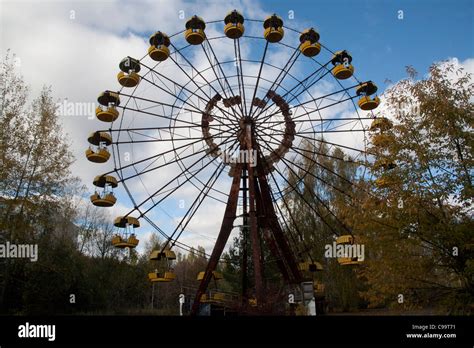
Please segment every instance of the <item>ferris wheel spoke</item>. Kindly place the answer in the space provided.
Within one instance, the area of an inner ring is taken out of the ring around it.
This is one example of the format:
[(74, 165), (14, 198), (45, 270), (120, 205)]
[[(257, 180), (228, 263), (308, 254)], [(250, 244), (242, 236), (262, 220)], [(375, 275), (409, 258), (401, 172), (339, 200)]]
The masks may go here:
[[(320, 218), (323, 223), (327, 225), (335, 235), (341, 234), (335, 230), (332, 225), (328, 223), (321, 213), (315, 210), (312, 204), (308, 202), (304, 196), (299, 192), (297, 188), (290, 183), (285, 176), (278, 170), (275, 166), (274, 169), (279, 175), (292, 189), (315, 214)], [(348, 227), (337, 217), (323, 200), (316, 194), (314, 194), (314, 198), (327, 210), (328, 214), (334, 217), (336, 221), (340, 224), (342, 228), (350, 234), (352, 233)], [(291, 167), (287, 165), (287, 167), (294, 173), (292, 174), (298, 175)], [(265, 145), (262, 146), (268, 150), (272, 150)]]
[[(136, 210), (142, 206), (169, 186), (175, 181), (182, 177), (186, 175), (186, 173), (198, 163), (205, 159), (208, 156), (207, 153), (201, 157), (190, 165), (183, 169), (182, 172), (165, 184), (151, 195), (136, 206), (126, 216), (130, 215)], [(200, 172), (210, 164), (214, 162), (218, 158), (214, 156), (214, 158), (200, 168), (191, 175), (191, 178), (196, 176)], [(162, 201), (177, 190), (179, 188), (186, 182), (189, 181), (190, 178), (186, 178), (188, 179), (184, 181), (176, 187), (171, 190), (165, 197), (161, 198), (157, 204)], [(220, 144), (221, 145), (228, 142), (235, 139), (230, 139)], [(149, 209), (145, 212), (147, 212), (151, 209)]]
[[(138, 173), (125, 178), (120, 178), (122, 179), (118, 181), (121, 182), (128, 180), (155, 170), (157, 170), (169, 165), (176, 163), (178, 163), (184, 159), (193, 157), (194, 156), (204, 153), (206, 153), (204, 156), (199, 159), (196, 163), (204, 159), (209, 155), (207, 155), (207, 149), (208, 151), (207, 144), (200, 149), (201, 150), (195, 151), (191, 154), (184, 157), (176, 158), (161, 165), (148, 169), (147, 169), (153, 162), (149, 165), (143, 170)], [(218, 145), (222, 145), (230, 142), (234, 139), (229, 139), (229, 136), (227, 141), (220, 142)], [(127, 165), (128, 168), (131, 165)]]
[[(312, 73), (305, 78), (300, 81), (294, 86), (289, 89), (285, 97), (289, 94), (293, 94), (292, 98), (288, 101), (291, 102), (307, 90), (312, 87), (330, 73), (330, 69), (327, 69), (327, 65), (331, 62), (329, 61), (321, 66)], [(300, 88), (302, 89), (294, 93), (293, 91)]]
[[(167, 191), (166, 195), (158, 200), (158, 201), (153, 203), (153, 205), (140, 214), (146, 214), (163, 201), (174, 193), (186, 183), (188, 182), (205, 168), (215, 161), (217, 157), (214, 158), (202, 167), (192, 173), (191, 177), (189, 179), (186, 175), (186, 179), (180, 184), (174, 188)], [(199, 160), (185, 170), (175, 178), (165, 185), (151, 196), (140, 203), (138, 206), (138, 208), (148, 201), (151, 198), (155, 196), (159, 193), (158, 191), (162, 190), (170, 185), (174, 181), (185, 174), (191, 168), (197, 163), (202, 160)], [(137, 207), (135, 207), (132, 211), (127, 214), (127, 216), (133, 212)]]
[[(166, 242), (162, 249), (164, 251), (172, 239), (171, 247), (173, 247), (180, 237), (204, 201), (207, 196), (208, 196), (209, 192), (223, 171), (225, 167), (224, 162), (220, 162), (202, 189), (192, 203), (187, 211)], [(173, 237), (177, 234), (176, 238)]]
[[(205, 200), (209, 195), (209, 193), (224, 170), (225, 166), (224, 162), (221, 162), (197, 196), (183, 218), (175, 229), (170, 237), (173, 238), (176, 233), (178, 233), (171, 245), (173, 247), (179, 239), (189, 223), (200, 207)], [(186, 222), (184, 222), (188, 214), (189, 216)], [(178, 232), (178, 231), (181, 226), (181, 230)], [(196, 205), (195, 209), (193, 207)], [(167, 246), (165, 245), (163, 249)]]
[[(322, 153), (315, 150), (308, 150), (304, 148), (296, 147), (291, 147), (295, 152), (300, 151), (306, 152), (320, 156), (340, 161), (344, 163), (351, 163), (359, 165), (365, 166), (368, 164), (363, 162), (354, 160), (346, 159), (328, 154)], [(274, 145), (279, 145), (279, 142), (265, 139), (265, 141)], [(263, 132), (265, 136), (270, 137), (276, 140), (278, 140), (268, 133)], [(334, 146), (338, 146), (340, 145), (336, 145)], [(312, 139), (315, 140), (317, 139)]]
[[(132, 177), (142, 174), (146, 171), (147, 172), (161, 168), (161, 167), (154, 168), (150, 170), (148, 170), (146, 170), (158, 160), (158, 156), (164, 157), (163, 155), (167, 153), (175, 152), (177, 154), (176, 150), (182, 149), (181, 153), (182, 152), (186, 151), (191, 145), (194, 149), (194, 145), (201, 141), (203, 139), (201, 138), (200, 140), (193, 142), (189, 144), (185, 144), (181, 146), (177, 147), (175, 147), (172, 149), (159, 154), (155, 156), (151, 156), (150, 159), (156, 157), (155, 159), (144, 168), (143, 167), (142, 172), (138, 173)], [(193, 155), (199, 154), (205, 151), (206, 151), (206, 147), (203, 147), (202, 149), (198, 151), (194, 151)], [(181, 159), (176, 158), (172, 161), (168, 161), (166, 165), (176, 163)], [(144, 162), (145, 161), (138, 161), (134, 163), (136, 164)], [(128, 165), (122, 168), (133, 166), (134, 168), (133, 163), (130, 165)], [(229, 136), (231, 136), (236, 133), (234, 133)], [(192, 156), (188, 156), (186, 157), (190, 157)]]
[[(206, 42), (213, 56), (215, 61), (215, 65), (213, 64), (212, 63), (211, 58), (209, 57), (205, 44), (201, 45), (204, 52), (211, 66), (215, 76), (216, 76), (218, 83), (219, 83), (224, 94), (227, 99), (229, 98), (226, 92), (226, 88), (222, 85), (221, 80), (223, 76), (225, 82), (233, 98), (235, 95), (226, 75), (223, 69), (221, 64), (218, 59), (213, 49), (210, 41), (206, 38), (205, 42)], [(216, 65), (218, 67), (222, 75), (220, 78), (217, 72), (216, 73), (214, 66)], [(241, 104), (238, 104), (240, 109), (240, 115), (243, 115), (243, 109), (241, 108)], [(231, 106), (231, 108), (234, 112), (235, 115), (237, 115), (234, 109), (234, 106)]]
[[(166, 239), (164, 240), (168, 240), (169, 236), (147, 216), (145, 215), (142, 217), (159, 233)], [(194, 247), (182, 242), (178, 241), (177, 240), (175, 246), (187, 252), (191, 252), (191, 251), (195, 250)], [(228, 263), (229, 261), (223, 257), (218, 261), (224, 263)], [(202, 255), (208, 259), (211, 255), (205, 252), (202, 252)]]
[[(313, 113), (336, 105), (346, 101), (352, 100), (357, 97), (355, 94), (354, 96), (350, 96), (346, 99), (329, 104), (322, 107), (318, 107), (311, 111), (302, 113), (297, 116), (292, 118), (294, 120)], [(329, 96), (346, 91), (351, 88), (355, 88), (357, 85), (351, 87), (333, 92), (326, 95), (314, 98), (296, 105), (291, 106), (295, 111), (297, 108), (314, 102), (323, 100)], [(272, 117), (280, 113), (278, 111), (265, 116), (259, 122), (265, 122)]]
[[(159, 233), (167, 240), (169, 239), (169, 236), (147, 216), (145, 215), (142, 217)], [(187, 244), (177, 241), (175, 245), (176, 247), (181, 249), (187, 252), (190, 252), (195, 248)], [(211, 255), (204, 253), (203, 252), (203, 256), (208, 257)]]
[[(291, 165), (295, 165), (306, 174), (313, 176), (314, 178), (331, 187), (337, 191), (343, 194), (348, 196), (349, 198), (353, 198), (348, 194), (341, 189), (329, 183), (325, 180), (317, 176), (311, 172), (304, 168), (300, 166), (295, 162), (291, 162), (287, 160), (283, 157), (281, 157), (282, 163), (290, 170), (295, 174), (297, 174), (292, 169)], [(301, 153), (294, 147), (291, 149), (301, 156), (309, 160), (314, 164), (319, 166), (328, 171), (332, 174), (354, 186), (356, 185), (349, 180), (341, 176), (313, 159)], [(266, 138), (265, 144), (271, 143), (278, 144), (267, 139)], [(267, 149), (271, 148), (265, 145)], [(259, 138), (263, 141), (262, 137)], [(274, 138), (273, 137), (266, 134), (270, 137)]]
[[(360, 132), (364, 132), (367, 130), (363, 129), (335, 129), (331, 130), (327, 130), (317, 131), (318, 130), (306, 131), (299, 132), (294, 136), (297, 136), (301, 134), (317, 134), (336, 133), (347, 133)], [(284, 135), (285, 133), (284, 131), (276, 130), (272, 130), (276, 133)]]
[[(306, 170), (295, 162), (295, 163), (287, 161), (286, 159), (283, 159), (283, 163), (288, 167), (291, 165), (295, 165), (299, 169), (303, 171), (328, 186), (334, 189), (350, 199), (349, 205), (356, 207), (355, 203), (357, 200), (357, 198), (349, 194), (342, 189), (336, 186), (317, 176), (313, 173)], [(359, 184), (355, 183), (335, 172), (329, 168), (323, 165), (314, 159), (308, 157), (297, 151), (294, 148), (293, 150), (299, 154), (309, 160), (323, 169), (349, 184), (353, 187), (361, 190), (365, 193), (375, 198), (377, 197), (369, 191), (359, 185)], [(326, 156), (323, 153), (322, 156)]]
[(317, 138), (312, 138), (307, 136), (301, 135), (299, 135), (298, 133), (294, 136), (299, 136), (300, 138), (305, 139), (312, 141), (316, 141), (322, 143), (323, 143), (334, 146), (343, 148), (349, 150), (350, 150), (366, 155), (366, 154), (370, 155), (372, 154), (368, 151), (355, 148), (340, 144), (327, 141), (323, 139)]
[[(333, 175), (344, 181), (348, 182), (352, 186), (356, 186), (356, 184), (344, 177), (328, 168), (317, 161), (313, 158), (307, 156), (301, 152), (295, 147), (290, 148), (296, 153), (301, 156), (310, 161), (315, 165), (319, 166)], [(291, 164), (297, 166), (301, 170), (328, 186), (343, 194), (352, 199), (353, 197), (343, 190), (341, 188), (337, 187), (311, 172), (297, 164), (296, 162), (288, 162)], [(287, 160), (283, 157), (279, 158), (285, 166), (289, 167)], [(265, 138), (265, 142), (277, 145), (280, 143), (266, 139)], [(270, 137), (276, 140), (273, 136), (266, 134), (267, 137)]]
[(171, 139), (162, 139), (142, 140), (137, 140), (121, 141), (117, 141), (110, 143), (114, 145), (128, 144), (132, 144), (149, 143), (165, 142), (170, 141), (172, 142), (177, 141), (181, 141), (198, 140), (202, 140), (202, 137), (195, 137), (191, 138), (187, 138)]
[[(327, 65), (331, 62), (330, 61), (322, 65), (314, 72), (300, 82), (294, 87), (289, 89), (292, 93), (294, 89), (301, 87), (301, 90), (295, 92), (289, 101), (290, 103), (310, 88), (314, 86), (331, 72), (331, 70), (327, 69)], [(306, 84), (304, 83), (309, 82)]]
[(269, 43), (270, 42), (266, 41), (264, 50), (261, 61), (260, 62), (260, 66), (254, 90), (253, 95), (251, 102), (250, 108), (249, 115), (252, 115), (253, 107), (254, 105), (253, 100), (255, 99), (259, 84), (265, 60), (265, 59), (267, 52)]
[[(215, 88), (202, 74), (182, 53), (183, 52), (179, 52), (180, 56), (188, 63), (192, 70), (196, 72), (207, 84), (216, 94), (220, 94), (219, 93)], [(177, 61), (170, 56), (171, 59), (175, 64), (198, 88), (200, 88), (198, 84), (194, 81), (194, 78), (187, 73)], [(237, 117), (234, 110), (232, 109), (234, 112), (230, 113), (222, 109), (218, 106), (215, 107), (217, 107), (223, 112), (233, 116), (238, 122), (239, 118)], [(210, 98), (212, 97), (208, 96), (209, 100), (212, 99)], [(172, 43), (171, 45), (174, 47)]]
[[(172, 96), (181, 101), (185, 104), (191, 107), (195, 108), (195, 112), (188, 109), (185, 109), (185, 111), (194, 112), (202, 114), (203, 111), (197, 106), (193, 103), (190, 102), (191, 98), (184, 99), (180, 97), (176, 94), (169, 92), (152, 81), (149, 80), (144, 77), (142, 79), (148, 82), (152, 85)], [(184, 90), (197, 98), (201, 101), (203, 101), (207, 102), (208, 100), (199, 96), (194, 92), (184, 87), (173, 81), (172, 82), (177, 86), (181, 87), (181, 91)], [(226, 115), (235, 116), (226, 110), (218, 106), (215, 106), (224, 114), (228, 114)], [(213, 117), (222, 119), (221, 118), (220, 116), (214, 115)], [(170, 106), (173, 108), (178, 107), (175, 105)], [(202, 91), (202, 87), (197, 88)], [(159, 74), (158, 72), (154, 71), (153, 70), (154, 73)]]
[[(175, 150), (186, 149), (192, 146), (197, 144), (202, 141), (202, 137), (200, 140), (194, 141), (188, 144), (185, 144), (174, 148), (146, 158), (132, 163), (124, 166), (119, 167), (114, 170), (105, 173), (104, 175), (112, 174), (113, 173), (133, 166), (137, 164), (143, 163), (149, 160), (155, 159), (166, 154), (174, 152)], [(119, 131), (117, 130), (109, 130), (112, 131)]]
[[(144, 109), (138, 109), (140, 108), (135, 109), (127, 106), (120, 106), (120, 105), (116, 107), (124, 110), (128, 110), (140, 113), (143, 113), (148, 115), (165, 119), (172, 121), (177, 121), (195, 126), (200, 127), (200, 124), (189, 121), (176, 119), (172, 117), (165, 115), (160, 114), (147, 111)], [(139, 100), (151, 103), (165, 107), (173, 108), (174, 106), (168, 103), (161, 102), (154, 100), (133, 95), (122, 93), (124, 92), (118, 92), (116, 93), (122, 96), (128, 97), (134, 100)], [(183, 108), (181, 109), (185, 111), (192, 113), (200, 113), (199, 109), (198, 111), (194, 110)], [(149, 109), (151, 108), (146, 108)]]
[(317, 154), (315, 155), (322, 156), (328, 158), (329, 158), (345, 163), (352, 163), (352, 164), (365, 166), (368, 164), (363, 162), (350, 159), (346, 159), (328, 154), (319, 152), (314, 150), (309, 150), (302, 148), (298, 148), (299, 151), (307, 152), (313, 154)]
[(244, 75), (242, 65), (242, 61), (240, 45), (240, 40), (238, 39), (234, 39), (234, 53), (235, 55), (234, 62), (236, 69), (237, 76), (239, 84), (239, 88), (241, 89), (241, 92), (240, 92), (242, 96), (241, 101), (241, 108), (243, 111), (242, 115), (247, 115), (247, 109), (245, 91), (245, 86), (243, 78)]
[[(288, 104), (289, 104), (296, 99), (297, 101), (299, 96), (310, 88), (326, 76), (330, 71), (325, 68), (331, 62), (327, 62), (327, 63), (323, 65), (319, 68), (314, 71), (314, 72), (304, 79), (299, 81), (296, 85), (286, 91), (282, 98), (286, 98), (289, 94), (292, 97), (288, 100)], [(264, 115), (272, 106), (275, 111), (275, 105), (276, 104), (272, 103), (265, 108), (256, 119), (258, 119), (260, 115)], [(315, 80), (306, 85), (304, 83), (308, 81), (315, 76)], [(301, 87), (301, 90), (293, 93), (294, 89)], [(325, 73), (318, 77), (317, 75), (323, 71), (325, 71)], [(269, 113), (271, 114), (275, 112), (273, 111)]]
[[(116, 106), (123, 110), (128, 110), (144, 114), (155, 117), (166, 119), (174, 122), (178, 122), (198, 127), (201, 127), (201, 124), (168, 116), (147, 111), (143, 109), (137, 109), (131, 108), (127, 106)], [(120, 92), (119, 94), (124, 96), (149, 102), (159, 105), (168, 106), (166, 107), (174, 108), (174, 106), (170, 104), (155, 101), (150, 99), (129, 95)], [(228, 125), (226, 123), (222, 122), (220, 117), (215, 117), (215, 120), (222, 125), (224, 126)], [(192, 113), (197, 113), (201, 114), (201, 112), (183, 108), (183, 110)]]
[[(195, 109), (196, 112), (201, 112), (201, 109), (192, 102), (192, 98), (186, 98), (187, 96), (184, 97), (187, 99), (183, 99), (183, 98), (179, 96), (183, 90), (183, 86), (180, 93), (173, 93), (173, 91), (169, 91), (166, 89), (160, 86), (155, 82), (153, 78), (153, 74), (152, 75), (152, 80), (148, 79), (144, 76), (142, 80), (146, 81), (155, 87), (178, 100), (191, 107)], [(190, 94), (190, 95), (200, 99), (200, 98), (196, 93), (191, 91), (187, 89), (184, 90)], [(153, 70), (152, 69), (152, 73), (158, 74), (160, 74), (159, 73)], [(173, 81), (174, 85), (180, 86), (180, 85)], [(173, 105), (173, 107), (178, 107), (175, 105)]]
[[(204, 94), (204, 97), (200, 96), (195, 92), (171, 79), (155, 70), (145, 65), (144, 66), (146, 67), (154, 74), (170, 82), (175, 86), (179, 87), (181, 91), (184, 90), (186, 91), (200, 100), (206, 102), (207, 104), (208, 100), (209, 102), (210, 96), (206, 94), (203, 90), (203, 86), (198, 86), (193, 80), (193, 83), (198, 87), (197, 91), (198, 90)], [(233, 115), (232, 114), (228, 112), (228, 111), (217, 106), (220, 110), (220, 111), (229, 115)], [(193, 105), (191, 106), (195, 107), (199, 112), (203, 112), (199, 108)], [(172, 96), (176, 96), (176, 94), (171, 93)], [(182, 70), (185, 74), (186, 74), (184, 70)], [(195, 69), (194, 66), (193, 69)]]
[[(309, 118), (301, 120), (293, 120), (293, 122), (298, 123), (316, 122), (320, 122), (325, 123), (329, 121), (354, 121), (369, 120), (373, 120), (373, 117), (343, 117), (339, 118), (317, 118), (313, 119)], [(259, 122), (256, 122), (257, 125), (264, 124), (268, 125), (272, 124), (276, 124), (276, 125), (284, 123), (285, 122), (279, 121), (268, 121), (263, 123)]]
[[(171, 235), (167, 239), (167, 241), (161, 250), (164, 251), (168, 245), (171, 241), (171, 248), (175, 246), (178, 240), (197, 211), (204, 201), (209, 195), (210, 190), (211, 190), (224, 170), (225, 166), (224, 162), (221, 162), (217, 167), (209, 179), (204, 185), (203, 189), (201, 189), (198, 195), (189, 208)], [(238, 139), (236, 139), (233, 143), (231, 147), (237, 143)], [(174, 237), (180, 228), (180, 230), (178, 234), (175, 239)], [(237, 148), (231, 154), (232, 156), (235, 152)]]
[[(338, 119), (328, 119), (306, 120), (299, 120), (300, 123), (305, 124), (303, 123), (322, 122), (317, 125), (310, 124), (312, 125), (298, 131), (297, 134), (307, 134), (328, 133), (349, 132), (356, 131), (360, 131), (365, 132), (365, 129), (337, 129), (339, 128), (353, 123), (359, 120), (358, 118), (348, 118), (350, 119), (342, 118)], [(284, 129), (280, 129), (274, 127), (280, 125), (286, 122), (285, 120), (283, 121), (277, 121), (261, 123), (256, 124), (256, 127), (260, 130), (266, 130), (278, 133), (284, 133)], [(349, 121), (341, 125), (337, 125), (330, 129), (327, 128), (334, 120), (342, 121), (349, 120)], [(317, 127), (323, 128), (322, 126), (327, 123), (328, 125), (324, 130), (318, 131), (314, 129)]]
[[(145, 215), (143, 215), (143, 218), (159, 233), (167, 240), (170, 237), (149, 218)], [(177, 242), (175, 247), (178, 247), (184, 250), (189, 252), (193, 247), (181, 242)], [(135, 207), (137, 205), (135, 200), (132, 195), (125, 182), (123, 184), (127, 194), (131, 200)], [(140, 208), (136, 210), (141, 214)], [(208, 257), (210, 256), (204, 253)]]
[[(279, 185), (272, 172), (270, 172), (271, 179), (274, 183), (289, 216), (292, 222), (292, 229), (289, 225), (284, 217), (285, 215), (277, 203), (275, 205), (280, 214), (281, 218), (285, 225), (289, 235), (290, 235), (294, 243), (296, 251), (298, 249), (298, 254), (301, 258), (304, 253), (307, 255), (311, 262), (314, 262), (312, 255), (308, 251), (308, 246), (305, 240), (303, 233), (299, 230), (298, 225), (287, 202)], [(270, 192), (273, 201), (277, 202), (273, 192)], [(293, 229), (296, 230), (296, 237), (299, 237), (299, 243), (295, 237), (295, 233), (293, 233)], [(299, 248), (300, 243), (307, 248), (303, 249)]]
[[(370, 195), (375, 197), (372, 193), (359, 185), (355, 183), (335, 172), (329, 168), (325, 166), (315, 159), (305, 155), (300, 151), (305, 151), (322, 156), (327, 157), (341, 161), (345, 163), (354, 163), (360, 165), (366, 166), (368, 164), (361, 162), (349, 161), (339, 157), (321, 153), (314, 151), (308, 150), (301, 148), (292, 147), (293, 151), (303, 157), (309, 160), (326, 171), (344, 181), (354, 187), (361, 190), (366, 193)], [(349, 204), (354, 206), (354, 203), (357, 199), (340, 188), (315, 175), (314, 173), (310, 172), (299, 165), (295, 162), (291, 162), (287, 161), (283, 156), (282, 159), (282, 163), (289, 167), (289, 164), (297, 166), (301, 170), (328, 186), (332, 188), (351, 199)], [(278, 143), (273, 142), (269, 140), (266, 140), (267, 143), (278, 145)], [(266, 134), (266, 136), (276, 139), (270, 135)]]
[[(166, 126), (162, 127), (141, 127), (137, 128), (117, 129), (100, 130), (97, 132), (123, 132), (135, 134), (140, 135), (147, 138), (160, 140), (163, 139), (160, 132), (160, 137), (154, 137), (150, 135), (141, 133), (139, 132), (146, 131), (153, 131), (164, 132), (170, 135), (184, 137), (186, 137), (186, 135), (174, 133), (171, 132), (170, 129), (185, 129), (189, 130), (193, 129), (200, 132), (202, 128), (195, 126)], [(210, 124), (209, 128), (218, 131), (219, 136), (223, 136), (222, 135), (236, 129), (237, 126), (232, 127), (227, 124), (224, 130), (216, 126), (211, 126)], [(192, 139), (191, 137), (187, 137), (188, 141)]]
[[(184, 129), (197, 128), (201, 125), (196, 123), (192, 125), (178, 126), (174, 126), (170, 127), (169, 125), (160, 127), (159, 126), (147, 127), (130, 128), (126, 128), (127, 131), (144, 131), (151, 130), (149, 131), (155, 130), (159, 131), (161, 130), (180, 129)], [(107, 129), (97, 130), (100, 132), (123, 132), (126, 130), (118, 128), (116, 129)]]
[[(272, 84), (268, 91), (277, 91), (283, 81), (297, 60), (301, 52), (298, 46), (293, 52), (288, 61), (285, 65), (284, 63), (284, 69), (281, 69), (278, 75)], [(268, 93), (265, 93), (263, 100), (265, 101), (268, 100)], [(257, 109), (255, 109), (253, 113), (250, 114), (251, 117), (253, 117)], [(264, 111), (268, 109), (268, 105), (267, 107)], [(275, 84), (277, 86), (274, 88)]]
[[(174, 138), (176, 137), (168, 138), (157, 138), (149, 135), (143, 134), (136, 132), (131, 132), (127, 131), (127, 133), (131, 133), (139, 135), (151, 139), (143, 140), (135, 140), (130, 137), (132, 140), (116, 141), (111, 142), (112, 145), (129, 144), (151, 143), (158, 142), (171, 142), (180, 141), (201, 140), (205, 140), (210, 138), (204, 138), (202, 136), (196, 137), (187, 137), (184, 135), (178, 135), (174, 134), (174, 136), (178, 136), (181, 138)], [(215, 134), (211, 138), (228, 138), (228, 136), (223, 135), (219, 135)]]

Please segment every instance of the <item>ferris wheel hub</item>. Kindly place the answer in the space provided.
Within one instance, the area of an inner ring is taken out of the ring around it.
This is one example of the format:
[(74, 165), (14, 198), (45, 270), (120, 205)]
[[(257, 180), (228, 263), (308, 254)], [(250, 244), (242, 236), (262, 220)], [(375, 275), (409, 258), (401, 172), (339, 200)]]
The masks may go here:
[(241, 129), (245, 129), (248, 125), (253, 126), (255, 124), (254, 119), (250, 116), (244, 116), (240, 118), (239, 124)]

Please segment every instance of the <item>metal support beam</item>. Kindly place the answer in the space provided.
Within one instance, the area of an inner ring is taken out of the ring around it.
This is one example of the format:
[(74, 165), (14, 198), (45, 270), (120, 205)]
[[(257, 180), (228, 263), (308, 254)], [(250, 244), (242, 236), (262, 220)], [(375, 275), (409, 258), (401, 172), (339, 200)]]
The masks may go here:
[(240, 185), (240, 180), (242, 172), (242, 165), (237, 163), (237, 168), (235, 176), (234, 176), (223, 219), (217, 240), (207, 265), (204, 276), (199, 286), (191, 311), (191, 315), (196, 315), (198, 311), (201, 297), (205, 292), (212, 277), (212, 273), (216, 268), (221, 255), (228, 240), (230, 234), (233, 228), (233, 224), (236, 217), (236, 212), (238, 201)]
[(262, 234), (267, 245), (269, 249), (273, 256), (276, 260), (277, 265), (285, 280), (285, 281), (290, 282), (290, 277), (288, 271), (283, 261), (283, 257), (278, 249), (278, 247), (273, 237), (270, 229), (268, 225), (266, 211), (264, 206), (262, 202), (262, 198), (258, 184), (256, 187), (256, 198), (258, 218), (258, 225), (262, 230)]
[(248, 280), (247, 278), (248, 262), (247, 244), (248, 244), (247, 237), (248, 239), (248, 199), (247, 194), (248, 188), (247, 181), (248, 177), (246, 168), (244, 167), (242, 171), (242, 195), (243, 203), (242, 214), (243, 225), (241, 233), (242, 238), (241, 243), (242, 252), (241, 277), (242, 284), (241, 303), (242, 306), (247, 306), (248, 304), (247, 284)]
[[(258, 182), (260, 187), (263, 205), (266, 210), (266, 214), (267, 222), (273, 234), (276, 243), (282, 255), (285, 262), (288, 266), (291, 278), (290, 282), (295, 283), (299, 283), (302, 279), (302, 275), (299, 269), (295, 258), (292, 252), (285, 236), (278, 221), (278, 219), (274, 209), (270, 193), (270, 188), (266, 177), (262, 170), (259, 170)], [(258, 164), (264, 159), (258, 150)]]
[(254, 174), (254, 169), (251, 164), (250, 157), (253, 152), (252, 129), (253, 128), (251, 124), (247, 124), (245, 129), (246, 133), (246, 148), (249, 154), (246, 165), (248, 174), (249, 202), (249, 212), (250, 234), (250, 238), (252, 245), (252, 255), (255, 283), (255, 293), (258, 307), (262, 306), (264, 301), (263, 284), (263, 271), (262, 252), (260, 242), (259, 230), (257, 223), (257, 214), (255, 198), (255, 188), (256, 182)]

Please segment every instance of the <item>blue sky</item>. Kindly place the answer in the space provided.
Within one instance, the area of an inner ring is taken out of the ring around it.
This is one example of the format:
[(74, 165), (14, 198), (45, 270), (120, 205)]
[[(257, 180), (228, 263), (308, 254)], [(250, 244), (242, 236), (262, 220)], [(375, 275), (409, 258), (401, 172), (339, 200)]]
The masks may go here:
[[(273, 11), (282, 16), (287, 15), (289, 10), (293, 10), (295, 15), (295, 26), (299, 26), (298, 20), (305, 20), (314, 24), (319, 30), (322, 42), (326, 42), (331, 49), (345, 48), (352, 53), (358, 75), (371, 77), (383, 89), (383, 82), (386, 78), (395, 82), (405, 77), (405, 66), (412, 65), (420, 73), (424, 74), (433, 62), (455, 57), (462, 61), (474, 56), (474, 1), (470, 0), (447, 1), (443, 0), (371, 0), (355, 1), (351, 0), (331, 1), (281, 1), (263, 2), (264, 10)], [(403, 20), (398, 19), (399, 10), (403, 11)], [(291, 21), (286, 19), (286, 24), (290, 26)]]

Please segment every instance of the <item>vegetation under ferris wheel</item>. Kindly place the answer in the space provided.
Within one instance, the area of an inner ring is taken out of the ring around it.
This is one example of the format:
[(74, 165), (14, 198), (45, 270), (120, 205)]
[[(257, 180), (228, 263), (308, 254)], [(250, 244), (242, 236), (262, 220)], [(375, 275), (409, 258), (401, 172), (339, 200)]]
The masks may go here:
[[(361, 141), (359, 148), (323, 138), (335, 134), (361, 134), (365, 140), (365, 120), (375, 119), (369, 130), (382, 133), (391, 126), (388, 120), (374, 117), (371, 113), (380, 103), (376, 85), (370, 81), (362, 82), (355, 78), (351, 55), (346, 50), (332, 51), (321, 43), (319, 33), (312, 28), (301, 31), (286, 27), (280, 17), (273, 15), (263, 20), (248, 19), (234, 9), (222, 20), (207, 22), (195, 15), (187, 21), (184, 30), (173, 35), (158, 31), (150, 37), (148, 53), (140, 59), (127, 57), (120, 62), (117, 78), (122, 88), (117, 91), (105, 91), (99, 95), (96, 115), (99, 120), (110, 124), (110, 128), (93, 132), (88, 139), (90, 146), (86, 153), (87, 158), (94, 163), (113, 161), (113, 170), (98, 175), (93, 182), (97, 189), (90, 199), (95, 206), (110, 207), (118, 201), (113, 191), (122, 185), (134, 205), (128, 213), (115, 219), (114, 224), (119, 231), (111, 242), (117, 248), (135, 248), (139, 242), (134, 233), (143, 218), (167, 240), (161, 250), (154, 250), (149, 259), (156, 261), (156, 269), (148, 274), (151, 282), (169, 282), (176, 279), (172, 266), (176, 256), (174, 249), (190, 250), (190, 246), (179, 240), (184, 232), (190, 233), (190, 224), (204, 201), (211, 199), (226, 205), (217, 239), (206, 267), (198, 276), (199, 283), (191, 313), (197, 314), (201, 302), (220, 302), (239, 311), (271, 311), (271, 304), (266, 302), (263, 249), (267, 248), (287, 284), (300, 284), (322, 269), (321, 263), (311, 257), (309, 245), (304, 248), (294, 243), (299, 231), (287, 228), (293, 217), (290, 213), (283, 213), (285, 195), (292, 192), (299, 194), (296, 188), (312, 172), (293, 170), (297, 164), (292, 160), (297, 156), (307, 159), (327, 170), (329, 175), (338, 175), (314, 159), (316, 155), (331, 156), (317, 152), (317, 147), (307, 148), (307, 142), (341, 147), (355, 153), (355, 159), (366, 156), (365, 141)], [(252, 287), (243, 286), (240, 300), (230, 299), (223, 292), (206, 293), (209, 283), (222, 277), (216, 270), (236, 220), (240, 219), (240, 228), (252, 265), (248, 265), (246, 255), (242, 256), (242, 280)], [(149, 216), (155, 208), (179, 196), (186, 186), (195, 188), (198, 192), (184, 215), (172, 231), (166, 231)], [(353, 244), (355, 240), (351, 230), (326, 206), (341, 227), (332, 231), (339, 245)], [(358, 258), (341, 258), (337, 259), (342, 266), (355, 266), (360, 263)], [(337, 88), (326, 93), (317, 92), (317, 87), (329, 82)], [(145, 155), (130, 162), (122, 160), (125, 152)], [(338, 114), (341, 104), (352, 107), (351, 114)], [(298, 176), (296, 184), (287, 180), (285, 171)], [(157, 184), (159, 175), (165, 170), (174, 172)], [(270, 57), (274, 48), (279, 49), (277, 63)], [(298, 69), (308, 73), (302, 78), (291, 72)], [(247, 279), (249, 266), (253, 268), (253, 280)], [(322, 284), (315, 284), (314, 292), (321, 292)], [(393, 168), (393, 163), (384, 163), (387, 170)], [(315, 177), (323, 185), (330, 185), (321, 178)], [(361, 117), (359, 109), (370, 113)], [(299, 36), (299, 41), (284, 39)], [(253, 58), (257, 53), (262, 55), (259, 60)]]

